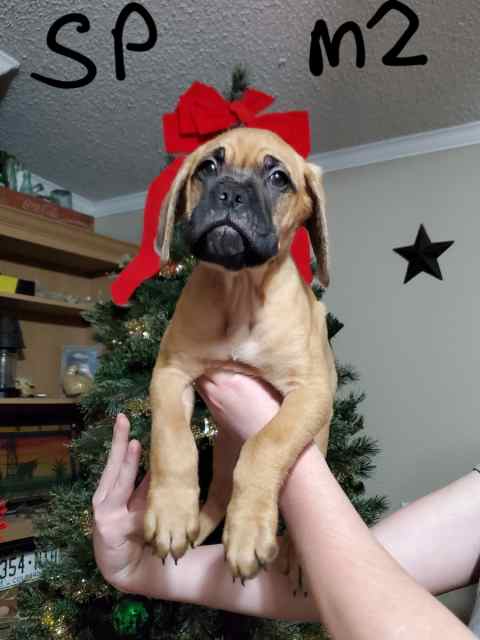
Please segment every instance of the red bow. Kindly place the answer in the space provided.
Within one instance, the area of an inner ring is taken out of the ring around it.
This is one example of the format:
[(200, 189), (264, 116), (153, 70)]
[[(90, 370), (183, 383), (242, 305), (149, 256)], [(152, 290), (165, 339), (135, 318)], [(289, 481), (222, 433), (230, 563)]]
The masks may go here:
[(7, 512), (6, 501), (2, 499), (1, 501), (0, 499), (0, 530), (8, 528), (8, 524), (4, 521), (3, 522), (2, 518)]
[[(301, 155), (306, 158), (310, 151), (310, 139), (308, 113), (304, 111), (296, 111), (258, 115), (260, 111), (271, 105), (274, 100), (271, 96), (252, 89), (246, 89), (241, 99), (229, 102), (212, 87), (195, 81), (190, 88), (180, 97), (176, 110), (163, 116), (164, 141), (167, 152), (188, 154), (205, 142), (227, 129), (240, 123), (250, 127), (269, 130), (278, 134)], [(159, 271), (161, 262), (154, 248), (161, 205), (185, 157), (177, 157), (149, 186), (145, 208), (142, 241), (139, 253), (113, 282), (111, 289), (113, 301), (117, 304), (125, 304), (139, 284)], [(308, 234), (303, 226), (297, 231), (291, 246), (291, 253), (304, 280), (309, 284), (312, 280)]]

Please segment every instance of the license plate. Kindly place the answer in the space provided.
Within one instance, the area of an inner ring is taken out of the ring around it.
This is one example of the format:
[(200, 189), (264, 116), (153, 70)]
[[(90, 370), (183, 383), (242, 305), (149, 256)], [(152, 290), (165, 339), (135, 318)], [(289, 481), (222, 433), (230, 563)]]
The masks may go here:
[(42, 569), (42, 563), (48, 560), (60, 563), (60, 551), (56, 549), (45, 551), (40, 551), (18, 554), (19, 555), (0, 558), (0, 591), (17, 585), (26, 580), (32, 580), (36, 579), (40, 576)]

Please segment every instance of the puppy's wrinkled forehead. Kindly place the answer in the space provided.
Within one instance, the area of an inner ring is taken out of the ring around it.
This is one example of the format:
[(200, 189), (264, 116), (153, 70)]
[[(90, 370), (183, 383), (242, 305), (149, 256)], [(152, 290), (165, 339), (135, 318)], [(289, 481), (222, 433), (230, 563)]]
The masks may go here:
[(199, 162), (220, 147), (224, 148), (224, 159), (225, 165), (235, 169), (254, 170), (262, 167), (265, 157), (271, 156), (289, 168), (293, 181), (301, 181), (303, 159), (293, 148), (272, 132), (265, 130), (242, 127), (238, 127), (221, 134), (203, 146), (202, 151), (198, 158)]

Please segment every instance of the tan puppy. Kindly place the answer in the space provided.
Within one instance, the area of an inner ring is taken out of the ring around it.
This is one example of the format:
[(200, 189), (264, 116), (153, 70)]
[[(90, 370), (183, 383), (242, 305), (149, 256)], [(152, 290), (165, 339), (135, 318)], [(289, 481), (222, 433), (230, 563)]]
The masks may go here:
[(217, 368), (229, 369), (263, 378), (280, 391), (284, 398), (278, 414), (254, 437), (245, 442), (233, 474), (233, 489), (227, 512), (223, 540), (227, 558), (234, 576), (249, 578), (277, 556), (278, 495), (287, 472), (308, 442), (314, 439), (325, 454), (337, 380), (334, 359), (327, 337), (326, 310), (299, 274), (290, 254), (290, 245), (297, 228), (305, 223), (318, 261), (318, 278), (325, 288), (329, 283), (326, 219), (320, 169), (308, 163), (278, 136), (263, 129), (234, 128), (195, 150), (183, 163), (162, 208), (156, 247), (163, 261), (168, 260), (174, 222), (182, 219), (189, 248), (199, 260), (176, 305), (175, 313), (162, 339), (151, 382), (152, 433), (150, 463), (151, 478), (145, 522), (145, 537), (163, 559), (170, 553), (176, 560), (184, 554), (189, 544), (201, 542), (223, 517), (222, 508), (210, 506), (199, 515), (198, 453), (190, 425), (194, 399), (193, 382), (204, 373)]

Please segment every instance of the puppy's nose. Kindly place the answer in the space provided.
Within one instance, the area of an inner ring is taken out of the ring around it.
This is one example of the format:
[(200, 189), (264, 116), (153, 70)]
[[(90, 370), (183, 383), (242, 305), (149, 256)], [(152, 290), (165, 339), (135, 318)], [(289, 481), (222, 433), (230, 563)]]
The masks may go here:
[(230, 208), (235, 209), (249, 204), (249, 195), (248, 190), (245, 185), (230, 179), (222, 179), (215, 185), (214, 192), (214, 200), (223, 208)]

